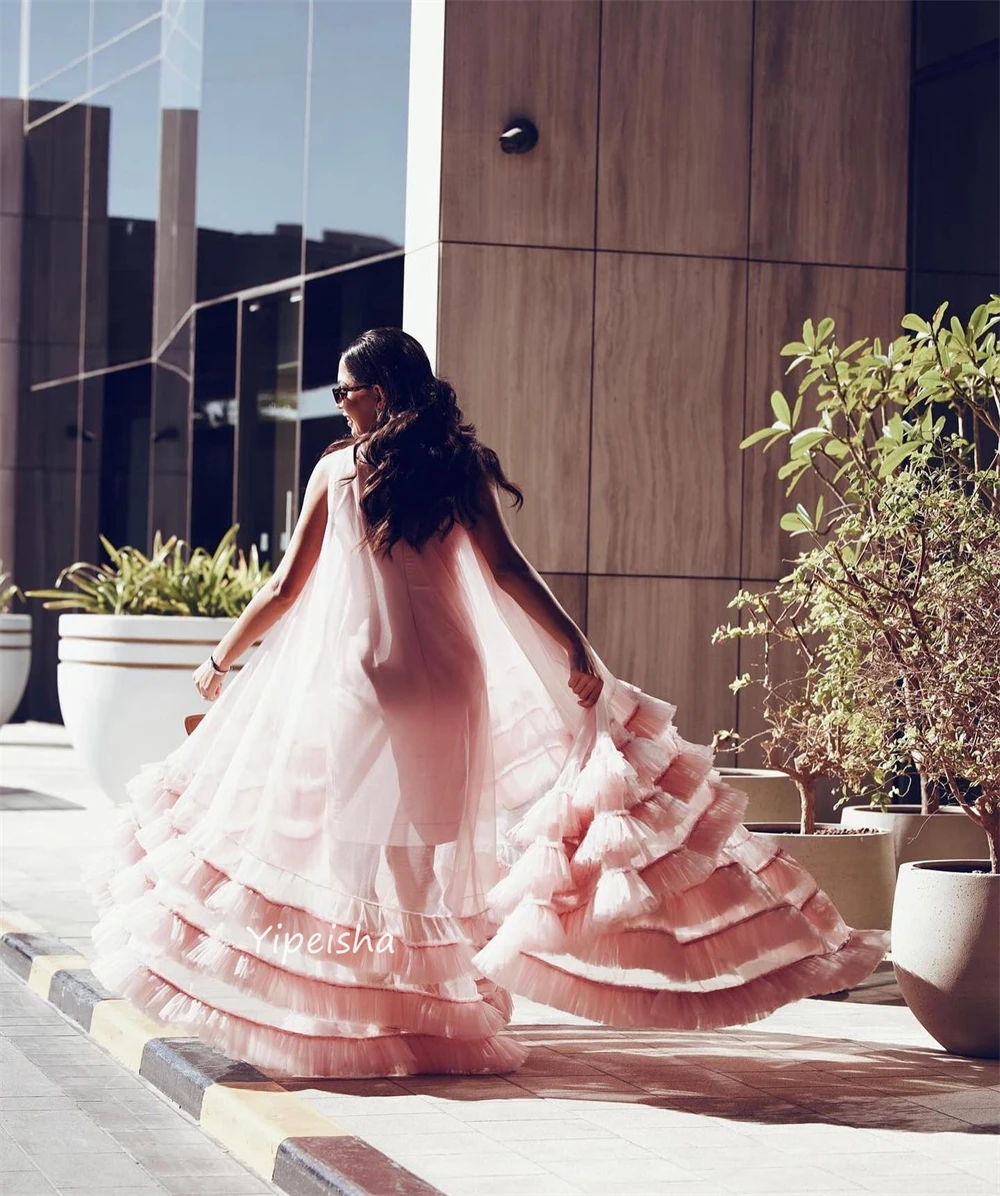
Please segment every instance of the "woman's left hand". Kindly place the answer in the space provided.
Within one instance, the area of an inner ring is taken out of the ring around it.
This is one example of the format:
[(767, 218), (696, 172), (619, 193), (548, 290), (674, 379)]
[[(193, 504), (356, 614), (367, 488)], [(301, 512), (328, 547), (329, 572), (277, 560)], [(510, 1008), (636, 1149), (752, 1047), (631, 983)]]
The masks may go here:
[(214, 701), (221, 692), (224, 675), (217, 672), (214, 668), (210, 660), (206, 660), (193, 674), (194, 683), (200, 695), (208, 701)]

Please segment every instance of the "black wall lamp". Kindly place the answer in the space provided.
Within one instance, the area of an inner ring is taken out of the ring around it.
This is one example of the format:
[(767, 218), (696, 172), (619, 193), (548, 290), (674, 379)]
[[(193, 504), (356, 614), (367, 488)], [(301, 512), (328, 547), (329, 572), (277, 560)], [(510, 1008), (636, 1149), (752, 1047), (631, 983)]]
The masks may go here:
[(533, 149), (537, 143), (539, 136), (538, 129), (532, 121), (525, 117), (515, 117), (508, 125), (499, 138), (500, 146), (504, 153), (511, 154), (521, 154), (526, 153)]

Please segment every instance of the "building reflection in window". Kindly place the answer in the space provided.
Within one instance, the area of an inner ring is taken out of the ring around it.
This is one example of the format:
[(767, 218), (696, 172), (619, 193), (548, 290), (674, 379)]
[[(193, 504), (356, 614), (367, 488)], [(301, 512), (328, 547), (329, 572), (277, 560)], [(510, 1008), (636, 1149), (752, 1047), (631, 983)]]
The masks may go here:
[(191, 541), (195, 545), (213, 549), (233, 521), (237, 411), (236, 380), (238, 303), (234, 300), (200, 308), (196, 314), (194, 360), (195, 364), (192, 433), (192, 460)]

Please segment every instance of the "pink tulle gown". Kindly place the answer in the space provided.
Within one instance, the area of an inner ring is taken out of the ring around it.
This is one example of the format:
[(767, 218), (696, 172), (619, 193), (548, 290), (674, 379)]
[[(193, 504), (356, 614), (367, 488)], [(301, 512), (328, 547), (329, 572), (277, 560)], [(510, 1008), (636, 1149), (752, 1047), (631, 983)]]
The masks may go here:
[(615, 677), (599, 662), (605, 685), (599, 703), (585, 710), (569, 689), (567, 654), (496, 583), (473, 540), (461, 525), (417, 552), (398, 542), (388, 562), (357, 546), (362, 530), (351, 445), (329, 454), (328, 528), (317, 564), (295, 602), (181, 746), (134, 777), (109, 850), (88, 861), (83, 875), (101, 915), (93, 933), (96, 977), (142, 1010), (278, 1077), (512, 1072), (527, 1053), (505, 1029), (513, 992), (613, 1026), (705, 1029), (757, 1020), (791, 1000), (852, 986), (872, 971), (888, 948), (886, 932), (850, 929), (807, 871), (741, 826), (746, 796), (721, 781), (709, 748), (684, 740), (673, 724), (674, 707)]

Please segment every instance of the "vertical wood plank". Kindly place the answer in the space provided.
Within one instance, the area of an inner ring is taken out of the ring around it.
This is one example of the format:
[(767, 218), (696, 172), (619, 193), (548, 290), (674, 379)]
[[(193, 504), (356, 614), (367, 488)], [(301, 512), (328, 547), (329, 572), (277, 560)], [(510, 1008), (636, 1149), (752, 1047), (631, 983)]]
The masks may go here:
[(524, 552), (540, 572), (586, 572), (586, 541), (593, 275), (592, 257), (588, 252), (445, 243), (442, 247), (438, 373), (454, 382), (462, 408), (486, 444), (498, 452), (507, 475), (524, 490), (525, 502), (520, 512), (509, 510), (508, 523)]
[(736, 583), (718, 580), (591, 576), (588, 589), (588, 637), (613, 674), (677, 706), (675, 723), (684, 738), (708, 744), (717, 730), (733, 728), (736, 721), (736, 697), (728, 687), (736, 675), (737, 651), (735, 642), (711, 643), (712, 632), (733, 614), (725, 608), (737, 589)]
[(759, 259), (906, 268), (906, 235), (911, 4), (890, 0), (757, 0), (755, 32), (750, 257)]
[(742, 434), (746, 263), (734, 260), (603, 253), (598, 256), (591, 510), (590, 567), (593, 572), (720, 577), (738, 577), (740, 532), (740, 441)]
[(673, 0), (654, 4), (643, 0), (605, 0), (602, 17), (600, 135), (598, 174), (598, 244), (601, 248), (737, 256), (746, 254), (753, 4), (748, 0)]
[[(594, 234), (600, 8), (598, 0), (475, 0), (451, 0), (446, 11), (440, 238), (446, 240), (552, 246), (593, 247)], [(498, 140), (507, 123), (519, 115), (531, 119), (540, 131), (537, 145), (527, 154), (505, 154)]]

